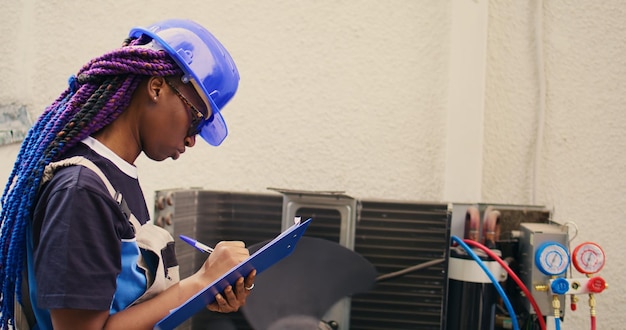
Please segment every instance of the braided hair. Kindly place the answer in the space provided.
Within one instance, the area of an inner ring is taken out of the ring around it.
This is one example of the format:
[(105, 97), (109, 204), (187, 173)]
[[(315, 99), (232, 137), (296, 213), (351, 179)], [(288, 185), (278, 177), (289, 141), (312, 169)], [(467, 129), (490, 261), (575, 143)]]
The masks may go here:
[(26, 227), (32, 220), (32, 213), (44, 169), (49, 163), (61, 159), (66, 151), (83, 139), (95, 133), (115, 120), (128, 106), (134, 91), (142, 80), (150, 76), (163, 76), (180, 75), (182, 71), (167, 53), (140, 46), (150, 41), (150, 37), (142, 36), (138, 38), (129, 38), (124, 41), (122, 47), (93, 59), (81, 68), (77, 74), (69, 78), (69, 87), (49, 106), (45, 110), (28, 132), (22, 144), (0, 201), (2, 208), (0, 212), (0, 329), (7, 329), (14, 319), (14, 297), (21, 301), (22, 268), (25, 262), (26, 244)]

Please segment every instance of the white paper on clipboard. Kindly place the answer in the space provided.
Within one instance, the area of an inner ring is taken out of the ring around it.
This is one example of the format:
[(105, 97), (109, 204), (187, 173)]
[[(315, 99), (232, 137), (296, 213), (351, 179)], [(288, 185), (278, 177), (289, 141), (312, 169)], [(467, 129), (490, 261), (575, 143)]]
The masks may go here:
[(234, 284), (240, 277), (245, 277), (255, 268), (258, 274), (270, 267), (282, 259), (290, 255), (311, 221), (309, 218), (307, 221), (295, 224), (286, 230), (262, 247), (241, 263), (196, 294), (180, 306), (172, 310), (169, 314), (156, 324), (154, 329), (163, 330), (170, 330), (181, 324), (196, 313), (206, 308), (206, 306), (215, 301), (215, 295), (221, 292), (227, 287)]

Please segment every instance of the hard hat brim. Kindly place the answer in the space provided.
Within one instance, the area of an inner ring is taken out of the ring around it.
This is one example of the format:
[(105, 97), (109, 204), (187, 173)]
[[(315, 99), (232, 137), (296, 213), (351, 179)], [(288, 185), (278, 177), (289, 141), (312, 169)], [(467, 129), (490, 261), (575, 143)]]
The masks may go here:
[(211, 104), (211, 109), (218, 109), (218, 110), (214, 111), (212, 110), (212, 118), (204, 122), (199, 129), (199, 135), (208, 143), (213, 146), (219, 146), (224, 140), (228, 134), (228, 129), (226, 124), (217, 106), (215, 104), (213, 100), (209, 97), (208, 99)]

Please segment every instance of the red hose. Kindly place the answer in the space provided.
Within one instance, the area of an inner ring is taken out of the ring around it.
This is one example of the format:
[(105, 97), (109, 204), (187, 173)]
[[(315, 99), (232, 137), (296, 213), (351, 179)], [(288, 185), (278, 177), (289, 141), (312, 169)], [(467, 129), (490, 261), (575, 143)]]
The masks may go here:
[[(468, 245), (482, 249), (488, 256), (495, 260), (506, 270), (509, 275), (516, 283), (524, 293), (529, 300), (536, 314), (537, 314), (541, 329), (546, 330), (546, 325), (541, 312), (534, 298), (528, 289), (515, 273), (511, 269), (502, 259), (487, 247), (477, 242), (470, 240), (465, 239), (464, 242)], [(516, 317), (514, 314), (510, 317)], [(596, 322), (593, 319), (592, 322)], [(595, 328), (592, 329), (595, 330)]]
[(591, 330), (596, 330), (596, 316), (591, 316)]

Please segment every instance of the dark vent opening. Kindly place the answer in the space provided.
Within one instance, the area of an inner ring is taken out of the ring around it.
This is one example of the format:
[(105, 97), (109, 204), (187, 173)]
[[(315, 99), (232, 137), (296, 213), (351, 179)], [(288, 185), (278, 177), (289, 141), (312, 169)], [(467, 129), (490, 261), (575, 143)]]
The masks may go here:
[(314, 208), (309, 208), (304, 207), (297, 209), (296, 214), (304, 220), (310, 218), (314, 219), (307, 229), (305, 236), (323, 238), (338, 243), (340, 242), (341, 214), (336, 209)]

